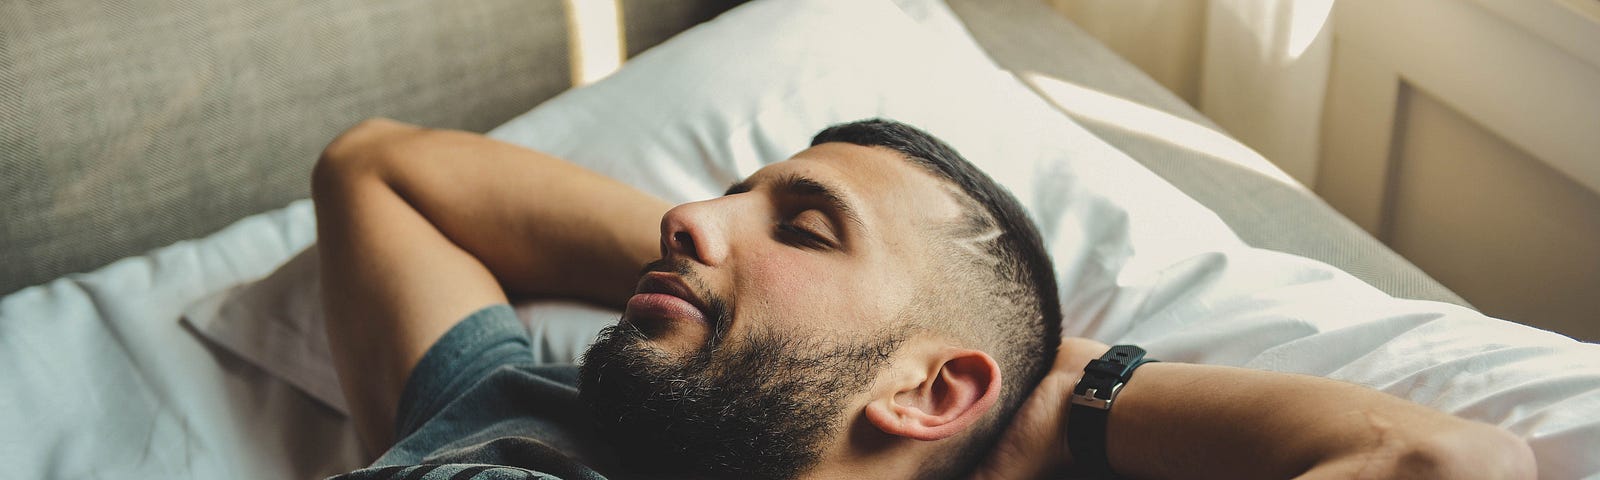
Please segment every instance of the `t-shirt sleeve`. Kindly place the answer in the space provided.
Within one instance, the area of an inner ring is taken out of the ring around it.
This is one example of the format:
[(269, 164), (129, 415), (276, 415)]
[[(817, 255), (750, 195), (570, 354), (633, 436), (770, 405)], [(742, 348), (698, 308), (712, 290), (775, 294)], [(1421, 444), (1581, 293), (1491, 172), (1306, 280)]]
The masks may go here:
[(414, 433), (436, 416), (451, 402), (461, 397), (470, 389), (502, 366), (533, 363), (530, 337), (511, 306), (502, 303), (485, 307), (471, 314), (448, 331), (427, 351), (412, 372), (402, 392), (396, 417), (396, 439), (404, 439)]

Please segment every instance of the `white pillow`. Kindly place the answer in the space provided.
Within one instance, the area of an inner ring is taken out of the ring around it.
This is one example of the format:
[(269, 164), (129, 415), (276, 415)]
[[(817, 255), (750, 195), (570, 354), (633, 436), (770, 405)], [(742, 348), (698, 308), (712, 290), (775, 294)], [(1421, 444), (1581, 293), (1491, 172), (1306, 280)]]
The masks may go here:
[[(494, 130), (489, 136), (553, 153), (677, 203), (712, 197), (767, 164), (780, 161), (805, 148), (814, 134), (830, 124), (881, 116), (914, 124), (943, 139), (1011, 190), (1036, 219), (1056, 261), (1067, 317), (1066, 334), (1112, 337), (1129, 328), (1124, 319), (1099, 318), (1115, 275), (1145, 275), (1186, 257), (1209, 251), (1243, 246), (1215, 215), (1048, 105), (1014, 78), (995, 67), (962, 31), (939, 30), (912, 21), (890, 1), (752, 2), (641, 55), (601, 83), (568, 92)], [(916, 7), (928, 25), (956, 25), (938, 1), (900, 0)]]
[[(1587, 454), (1600, 446), (1600, 354), (1593, 345), (1489, 318), (1453, 305), (1393, 299), (1324, 263), (1245, 247), (1213, 214), (1053, 109), (987, 60), (935, 0), (899, 0), (924, 23), (915, 22), (888, 0), (753, 1), (648, 51), (602, 82), (566, 93), (491, 132), (490, 136), (553, 153), (678, 203), (717, 195), (732, 182), (805, 148), (811, 136), (826, 125), (876, 116), (894, 118), (923, 128), (947, 141), (1015, 193), (1037, 222), (1056, 263), (1066, 334), (1143, 344), (1158, 358), (1308, 373), (1366, 384), (1450, 412), (1505, 426), (1532, 439), (1543, 471), (1563, 478), (1600, 473), (1600, 460)], [(216, 333), (257, 331), (262, 320), (247, 307), (219, 316), (228, 304), (249, 304), (252, 293), (283, 300), (284, 284), (306, 289), (307, 279), (287, 269), (238, 295), (192, 312), (199, 330), (250, 358), (269, 363), (287, 353), (264, 350), (246, 335)], [(615, 320), (616, 314), (586, 307), (523, 305), (519, 309), (545, 347), (544, 358), (571, 360), (593, 332)], [(300, 310), (269, 317), (304, 324), (291, 330), (309, 332), (306, 342), (325, 350), (313, 291), (278, 304)], [(330, 367), (288, 374), (291, 381), (335, 404), (340, 404)]]

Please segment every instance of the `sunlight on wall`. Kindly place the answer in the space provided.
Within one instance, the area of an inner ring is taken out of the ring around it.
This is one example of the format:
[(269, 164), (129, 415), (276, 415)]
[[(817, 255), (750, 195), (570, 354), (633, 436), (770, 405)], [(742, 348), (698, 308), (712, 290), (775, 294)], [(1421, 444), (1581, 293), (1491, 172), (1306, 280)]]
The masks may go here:
[(1222, 14), (1226, 17), (1213, 18), (1213, 28), (1224, 28), (1250, 35), (1255, 57), (1267, 61), (1274, 59), (1286, 62), (1292, 62), (1305, 54), (1327, 25), (1332, 11), (1334, 0), (1287, 0), (1267, 1), (1245, 0), (1221, 0), (1211, 3), (1212, 15)]
[(1286, 56), (1288, 60), (1294, 60), (1303, 55), (1328, 24), (1328, 20), (1333, 6), (1333, 0), (1296, 0), (1290, 6), (1290, 20), (1288, 26), (1288, 35)]
[(1226, 135), (1211, 128), (1132, 101), (1035, 72), (1022, 71), (1017, 74), (1024, 82), (1033, 86), (1046, 99), (1071, 114), (1093, 122), (1102, 123), (1226, 161), (1291, 185), (1300, 186), (1297, 182), (1281, 171), (1271, 167), (1269, 162), (1254, 151)]
[(567, 18), (569, 54), (573, 86), (579, 86), (589, 84), (611, 74), (621, 66), (626, 46), (620, 7), (617, 0), (564, 0)]
[[(1050, 5), (1225, 128), (1229, 134), (1267, 158), (1303, 184), (1315, 184), (1318, 167), (1321, 110), (1331, 58), (1335, 0), (1046, 0)], [(1353, 0), (1376, 3), (1387, 0)], [(1515, 3), (1523, 0), (1495, 0)]]
[(1192, 105), (1199, 99), (1200, 63), (1204, 45), (1203, 40), (1209, 0), (1047, 0), (1051, 6), (1108, 47), (1134, 64), (1157, 81)]
[(1302, 183), (1315, 185), (1320, 146), (1320, 123), (1332, 51), (1331, 0), (1211, 0), (1198, 108), (1230, 134), (1269, 159)]

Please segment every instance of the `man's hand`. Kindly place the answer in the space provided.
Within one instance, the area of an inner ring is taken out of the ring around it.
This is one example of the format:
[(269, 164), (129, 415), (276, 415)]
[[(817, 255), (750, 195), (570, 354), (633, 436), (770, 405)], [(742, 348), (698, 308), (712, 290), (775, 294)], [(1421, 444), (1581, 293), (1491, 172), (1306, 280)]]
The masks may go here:
[[(1460, 419), (1360, 386), (1315, 377), (1223, 367), (1172, 363), (1146, 363), (1120, 392), (1107, 425), (1107, 448), (1113, 470), (1128, 478), (1274, 478), (1341, 479), (1355, 478), (1530, 479), (1537, 476), (1532, 452), (1523, 440), (1494, 426)], [(1051, 478), (1073, 470), (1065, 433), (1070, 394), (1086, 364), (1109, 349), (1108, 345), (1073, 337), (1062, 342), (1054, 368), (1028, 399), (974, 478), (985, 480)]]
[(1048, 474), (1063, 470), (1071, 462), (1063, 427), (1066, 421), (1064, 406), (1088, 362), (1098, 358), (1109, 350), (1110, 346), (1087, 338), (1073, 337), (1064, 339), (1059, 346), (1054, 366), (1018, 411), (1011, 424), (984, 463), (973, 477), (978, 480), (1023, 479), (1045, 478)]

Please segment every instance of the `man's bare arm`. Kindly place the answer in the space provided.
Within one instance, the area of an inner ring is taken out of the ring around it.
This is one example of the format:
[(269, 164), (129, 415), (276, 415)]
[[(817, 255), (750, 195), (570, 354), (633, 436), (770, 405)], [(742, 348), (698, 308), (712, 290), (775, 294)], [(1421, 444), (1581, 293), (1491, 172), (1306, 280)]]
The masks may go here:
[[(1113, 469), (1127, 478), (1178, 478), (1425, 479), (1530, 479), (1536, 476), (1532, 452), (1522, 439), (1491, 425), (1465, 420), (1365, 387), (1317, 377), (1216, 366), (1173, 363), (1151, 363), (1140, 367), (1118, 395), (1106, 428), (1107, 453)], [(1028, 400), (976, 478), (985, 479), (1043, 478), (1073, 464), (1063, 435), (1068, 397), (1087, 363), (1109, 348), (1091, 340), (1075, 338), (1064, 341), (1055, 367)]]
[(313, 194), (317, 215), (325, 313), (335, 364), (358, 431), (371, 451), (381, 451), (394, 441), (392, 431), (399, 397), (413, 367), (432, 344), (465, 315), (511, 296), (573, 298), (619, 307), (631, 290), (640, 266), (658, 255), (659, 218), (670, 206), (659, 199), (554, 157), (469, 133), (425, 129), (386, 120), (368, 120), (344, 133), (326, 149), (313, 174)]

